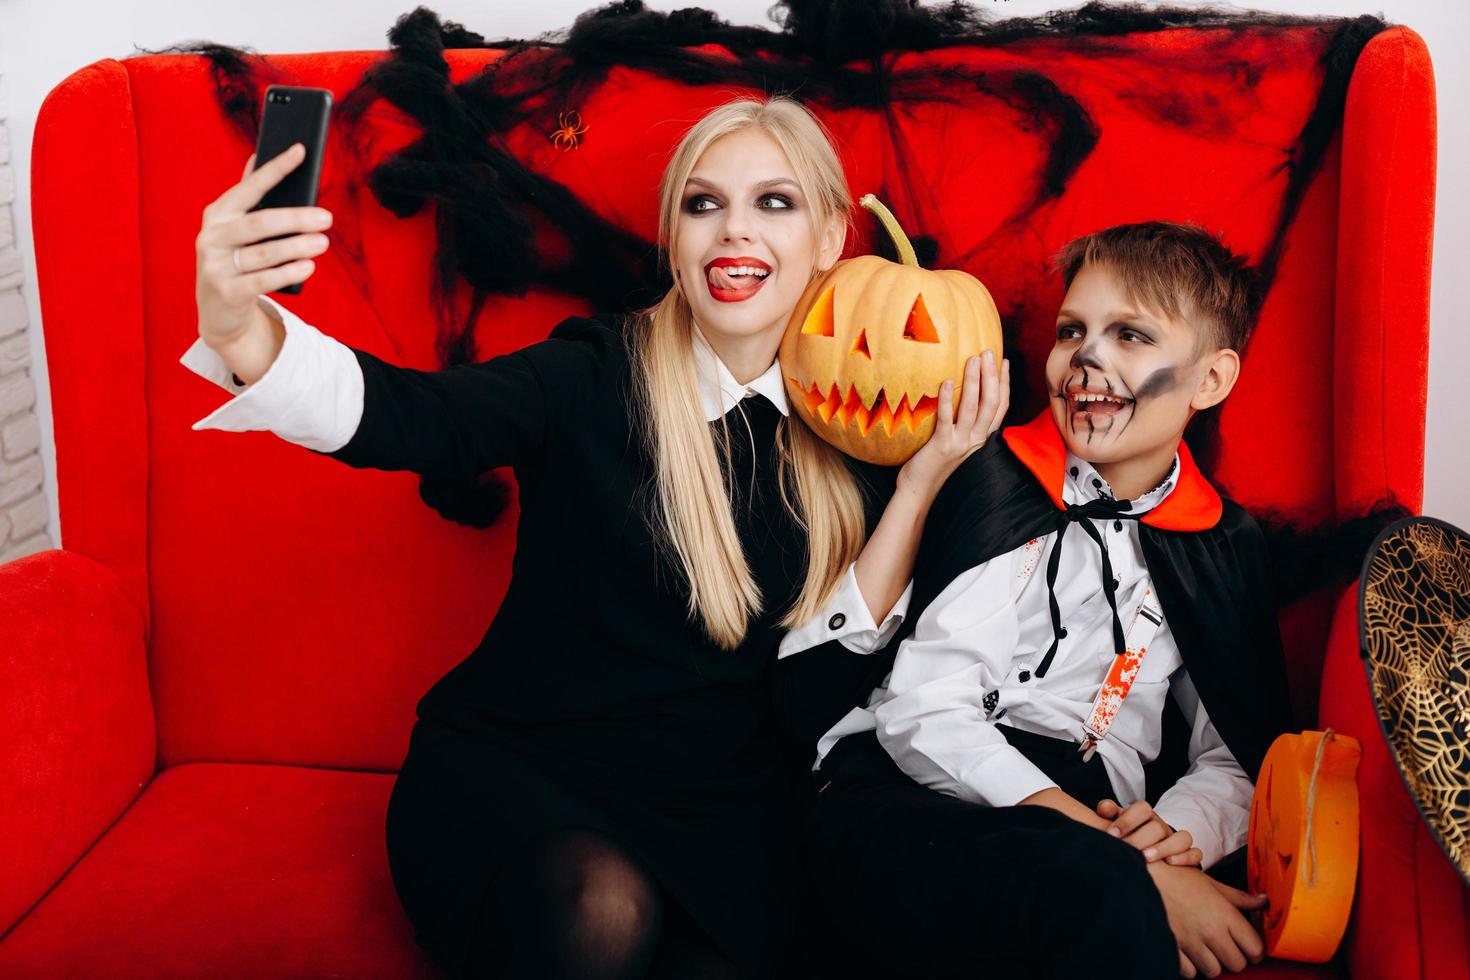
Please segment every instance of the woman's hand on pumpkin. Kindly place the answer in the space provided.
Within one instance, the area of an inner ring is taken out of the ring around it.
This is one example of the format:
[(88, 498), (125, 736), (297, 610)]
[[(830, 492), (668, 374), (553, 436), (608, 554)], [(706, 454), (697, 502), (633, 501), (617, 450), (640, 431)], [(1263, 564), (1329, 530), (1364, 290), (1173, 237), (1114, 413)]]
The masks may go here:
[(938, 401), (936, 426), (933, 435), (900, 470), (898, 481), (936, 492), (963, 459), (985, 444), (990, 435), (1000, 428), (1008, 409), (1010, 388), (1009, 360), (1003, 360), (998, 369), (994, 352), (987, 349), (982, 356), (973, 356), (966, 361), (958, 411), (954, 407), (954, 383), (947, 379), (941, 386)]
[(257, 302), (259, 295), (304, 281), (315, 271), (312, 258), (326, 251), (329, 243), (324, 231), (331, 225), (331, 213), (320, 207), (250, 209), (305, 159), (305, 149), (299, 143), (252, 171), (253, 156), (246, 162), (242, 179), (205, 208), (196, 242), (196, 295), (199, 334), (247, 383), (265, 372), (279, 348), (279, 334)]

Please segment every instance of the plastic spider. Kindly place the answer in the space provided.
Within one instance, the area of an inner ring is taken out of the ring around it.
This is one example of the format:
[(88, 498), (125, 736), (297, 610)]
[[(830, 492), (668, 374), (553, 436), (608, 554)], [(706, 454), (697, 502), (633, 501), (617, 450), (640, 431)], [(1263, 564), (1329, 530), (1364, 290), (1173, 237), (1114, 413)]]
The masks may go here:
[(579, 138), (590, 128), (582, 124), (580, 116), (576, 110), (560, 113), (559, 120), (559, 128), (551, 134), (550, 139), (558, 147), (564, 150), (574, 149), (578, 146)]

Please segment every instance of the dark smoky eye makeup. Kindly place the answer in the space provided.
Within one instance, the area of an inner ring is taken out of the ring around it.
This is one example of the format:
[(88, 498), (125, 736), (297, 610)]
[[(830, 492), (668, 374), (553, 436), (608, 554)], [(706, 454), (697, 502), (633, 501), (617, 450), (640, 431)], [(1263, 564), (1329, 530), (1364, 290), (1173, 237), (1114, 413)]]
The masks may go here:
[(1120, 323), (1116, 325), (1120, 339), (1130, 342), (1140, 342), (1153, 344), (1154, 340), (1153, 336), (1147, 331), (1128, 323)]
[[(772, 192), (761, 195), (757, 203), (761, 204), (767, 200), (775, 200), (782, 203), (783, 207), (764, 207), (763, 210), (778, 211), (795, 210), (797, 206), (792, 197), (781, 193)], [(705, 201), (718, 205), (718, 202), (708, 194), (701, 193), (690, 196), (684, 201), (683, 210), (691, 214), (701, 214), (714, 209), (698, 207), (698, 202)]]

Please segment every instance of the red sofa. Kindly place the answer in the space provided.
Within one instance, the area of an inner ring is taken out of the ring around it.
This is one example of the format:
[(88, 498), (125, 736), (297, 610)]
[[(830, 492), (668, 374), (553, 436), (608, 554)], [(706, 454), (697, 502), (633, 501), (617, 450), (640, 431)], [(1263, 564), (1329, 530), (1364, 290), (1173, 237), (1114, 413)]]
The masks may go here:
[[(54, 413), (63, 547), (0, 568), (0, 977), (434, 976), (394, 896), (382, 843), (385, 805), (421, 693), (475, 646), (506, 586), (514, 512), (486, 532), (450, 524), (420, 502), (412, 475), (354, 471), (265, 435), (190, 431), (225, 396), (176, 363), (195, 335), (192, 244), (203, 206), (237, 178), (250, 145), (221, 113), (206, 61), (192, 54), (98, 61), (59, 84), (42, 107), (34, 138), (34, 234)], [(1435, 134), (1433, 81), (1426, 50), (1413, 31), (1394, 27), (1372, 38), (1355, 64), (1340, 121), (1284, 224), (1288, 181), (1309, 163), (1282, 152), (1317, 102), (1310, 35), (1166, 30), (1089, 43), (1053, 37), (905, 57), (966, 59), (1020, 79), (1043, 72), (1102, 125), (1090, 153), (1021, 225), (1007, 225), (1010, 206), (1036, 191), (1025, 159), (1056, 134), (1011, 118), (1016, 100), (981, 94), (961, 127), (945, 105), (907, 107), (916, 130), (976, 140), (894, 183), (889, 133), (858, 109), (827, 113), (858, 193), (883, 185), (898, 213), (989, 284), (1006, 312), (1025, 417), (1060, 288), (1042, 272), (1045, 255), (1073, 235), (1119, 221), (1158, 217), (1196, 219), (1258, 257), (1279, 241), (1277, 274), (1241, 383), (1223, 416), (1218, 479), (1242, 503), (1309, 524), (1352, 514), (1388, 495), (1415, 509), (1421, 504)], [(1353, 922), (1340, 959), (1322, 968), (1270, 962), (1252, 976), (1470, 977), (1468, 893), (1420, 823), (1385, 750), (1363, 683), (1351, 597), (1335, 590), (1294, 605), (1282, 615), (1300, 723), (1331, 725), (1364, 741), (1362, 874)], [(397, 219), (360, 186), (362, 169), (416, 138), (413, 118), (382, 104), (363, 117), (373, 140), (329, 157), (321, 200), (337, 214), (334, 246), (301, 296), (284, 302), (343, 341), (411, 367), (438, 367), (429, 279), (433, 215)], [(645, 240), (653, 237), (655, 183), (667, 149), (698, 112), (729, 97), (729, 86), (672, 85), (630, 69), (614, 71), (577, 106), (588, 131), (574, 150), (546, 139), (555, 124), (506, 133), (506, 148)], [(482, 357), (530, 343), (586, 302), (540, 287), (520, 297), (492, 297), (474, 327)], [(346, 93), (382, 51), (271, 57), (277, 76)], [(1182, 122), (1169, 94), (1209, 84), (1231, 94)], [(454, 80), (463, 80), (501, 53), (472, 48), (446, 52)], [(1252, 88), (1202, 79), (1232, 44)], [(1134, 84), (1165, 111), (1134, 111)]]

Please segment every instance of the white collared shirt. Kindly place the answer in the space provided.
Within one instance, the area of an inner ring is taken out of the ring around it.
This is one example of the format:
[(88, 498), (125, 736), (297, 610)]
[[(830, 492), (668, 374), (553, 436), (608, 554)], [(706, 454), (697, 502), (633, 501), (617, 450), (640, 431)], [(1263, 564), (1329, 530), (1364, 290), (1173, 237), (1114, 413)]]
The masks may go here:
[[(981, 805), (1008, 806), (1055, 784), (997, 731), (999, 724), (1077, 742), (1114, 657), (1111, 613), (1102, 590), (1101, 549), (1080, 527), (1064, 535), (1055, 592), (1066, 632), (1045, 678), (1034, 674), (1054, 638), (1044, 571), (1058, 535), (1051, 533), (959, 574), (919, 615), (913, 635), (900, 645), (891, 674), (863, 707), (854, 708), (819, 740), (817, 764), (842, 736), (872, 729), (899, 767), (920, 784)], [(1245, 843), (1253, 785), (1208, 719), (1166, 621), (1155, 632), (1130, 693), (1097, 751), (1123, 805), (1145, 797), (1144, 766), (1161, 752), (1164, 699), (1172, 694), (1190, 726), (1189, 771), (1159, 799), (1155, 810), (1169, 825), (1190, 831), (1208, 866)], [(1136, 520), (1095, 519), (1093, 523), (1106, 542), (1115, 579), (1118, 611), (1126, 623), (1151, 587)], [(1063, 499), (1070, 505), (1112, 495), (1109, 487), (1089, 464), (1068, 454)], [(1133, 501), (1129, 513), (1144, 514), (1173, 491), (1179, 470), (1178, 456), (1166, 481)], [(813, 644), (794, 641), (782, 644), (781, 657), (795, 654)]]
[(747, 384), (739, 383), (710, 345), (696, 323), (692, 332), (692, 343), (697, 383), (706, 421), (712, 422), (727, 414), (742, 398), (763, 395), (784, 415), (789, 415), (789, 404), (782, 379), (779, 362), (774, 360), (765, 372)]

